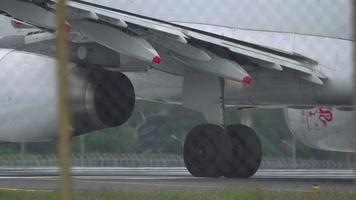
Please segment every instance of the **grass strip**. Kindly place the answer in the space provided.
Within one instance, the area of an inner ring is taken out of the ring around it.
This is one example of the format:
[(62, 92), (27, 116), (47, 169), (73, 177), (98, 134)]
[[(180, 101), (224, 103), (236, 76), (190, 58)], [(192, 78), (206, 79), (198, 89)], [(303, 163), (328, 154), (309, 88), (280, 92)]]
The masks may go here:
[[(228, 200), (235, 200), (239, 199), (246, 200), (303, 200), (307, 199), (314, 200), (356, 200), (356, 194), (328, 192), (315, 193), (311, 192), (286, 192), (264, 191), (259, 189), (227, 188), (229, 189), (212, 190), (200, 192), (188, 191), (164, 192), (114, 192), (110, 191), (90, 192), (76, 192), (74, 195), (76, 200), (133, 200), (137, 199), (148, 200), (222, 200), (220, 199)], [(29, 200), (53, 200), (57, 199), (57, 192), (28, 190), (20, 191), (22, 190), (0, 190), (0, 200), (20, 200), (24, 199)]]

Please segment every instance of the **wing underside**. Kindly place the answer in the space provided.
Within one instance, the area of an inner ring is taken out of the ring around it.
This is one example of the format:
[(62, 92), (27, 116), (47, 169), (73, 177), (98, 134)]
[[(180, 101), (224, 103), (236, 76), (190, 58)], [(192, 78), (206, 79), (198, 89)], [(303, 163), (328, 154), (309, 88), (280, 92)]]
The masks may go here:
[[(211, 74), (218, 77), (248, 83), (252, 80), (249, 71), (252, 66), (257, 69), (265, 69), (280, 72), (286, 70), (293, 70), (298, 78), (321, 86), (328, 77), (321, 72), (321, 67), (318, 62), (302, 55), (278, 50), (221, 36), (160, 20), (138, 15), (80, 0), (73, 0), (68, 2), (68, 15), (67, 19), (71, 34), (75, 34), (82, 38), (86, 38), (85, 42), (95, 42), (121, 54), (129, 56), (154, 65), (160, 64), (163, 60), (171, 60), (188, 68)], [(0, 10), (11, 16), (17, 20), (54, 33), (56, 29), (55, 16), (54, 12), (56, 5), (55, 0), (39, 0), (35, 1), (19, 0), (0, 0)]]

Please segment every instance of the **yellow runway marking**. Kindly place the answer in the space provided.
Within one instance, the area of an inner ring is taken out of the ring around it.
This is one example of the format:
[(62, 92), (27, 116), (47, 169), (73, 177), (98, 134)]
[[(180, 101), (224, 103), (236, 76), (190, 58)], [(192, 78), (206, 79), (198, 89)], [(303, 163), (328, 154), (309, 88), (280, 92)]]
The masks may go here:
[(4, 191), (17, 192), (52, 192), (55, 190), (48, 190), (32, 189), (28, 189), (12, 188), (0, 188), (0, 191)]
[[(148, 183), (134, 182), (116, 181), (112, 181), (92, 180), (86, 180), (73, 178), (74, 182), (80, 183), (97, 184), (119, 185), (135, 185), (146, 186), (151, 187), (149, 186), (164, 187), (173, 187), (178, 188), (176, 187), (193, 188), (211, 189), (215, 189), (219, 187), (213, 186), (196, 185), (188, 184), (174, 184), (154, 183)], [(45, 177), (43, 178), (31, 178), (32, 180), (47, 181), (59, 181), (59, 179), (54, 177)], [(0, 192), (1, 190), (14, 191), (26, 191), (26, 189), (20, 189), (4, 188), (0, 188)], [(39, 191), (43, 191), (41, 190), (34, 190), (28, 189), (29, 192), (34, 191), (32, 192)], [(49, 192), (52, 190), (42, 190), (45, 191)], [(31, 179), (26, 179), (29, 180)]]
[[(212, 189), (217, 188), (216, 186), (212, 186), (194, 185), (189, 184), (191, 185), (184, 184), (186, 185), (177, 184), (151, 183), (132, 182), (118, 181), (112, 181), (94, 180), (85, 180), (78, 178), (73, 178), (74, 182), (80, 183), (99, 184), (119, 185), (134, 185), (149, 186), (153, 186), (172, 187), (182, 187), (199, 188), (203, 188)], [(36, 180), (47, 181), (60, 181), (56, 178), (41, 178)]]
[[(16, 188), (0, 188), (0, 193), (1, 191), (14, 192), (52, 192), (56, 190), (51, 190), (47, 189), (49, 190), (41, 189), (32, 189)], [(45, 177), (31, 177), (25, 180), (34, 180), (47, 181), (51, 181), (56, 179)]]

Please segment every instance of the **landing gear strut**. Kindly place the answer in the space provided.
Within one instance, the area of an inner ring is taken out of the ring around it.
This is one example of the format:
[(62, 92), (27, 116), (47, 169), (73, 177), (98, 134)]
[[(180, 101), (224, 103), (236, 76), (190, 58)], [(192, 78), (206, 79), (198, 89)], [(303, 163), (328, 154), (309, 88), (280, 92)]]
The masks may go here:
[(200, 177), (218, 177), (222, 176), (229, 177), (247, 178), (253, 176), (259, 167), (261, 162), (261, 144), (259, 138), (251, 128), (241, 125), (230, 125), (225, 129), (220, 126), (212, 124), (206, 124), (195, 127), (189, 134), (186, 139), (183, 152), (185, 164), (188, 170), (193, 176)]

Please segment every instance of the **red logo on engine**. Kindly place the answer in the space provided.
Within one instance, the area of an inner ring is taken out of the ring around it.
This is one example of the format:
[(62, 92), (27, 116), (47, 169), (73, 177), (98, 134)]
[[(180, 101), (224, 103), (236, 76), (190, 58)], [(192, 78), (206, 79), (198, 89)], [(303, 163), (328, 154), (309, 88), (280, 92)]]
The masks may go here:
[(333, 114), (331, 109), (324, 108), (320, 108), (319, 111), (319, 120), (323, 122), (326, 127), (330, 121), (331, 123), (333, 119)]
[(308, 119), (308, 128), (311, 128), (311, 125), (316, 127), (320, 127), (317, 122), (317, 121), (321, 122), (324, 126), (325, 127), (327, 127), (329, 123), (333, 121), (333, 114), (332, 109), (326, 108), (319, 108), (308, 112), (307, 121)]

